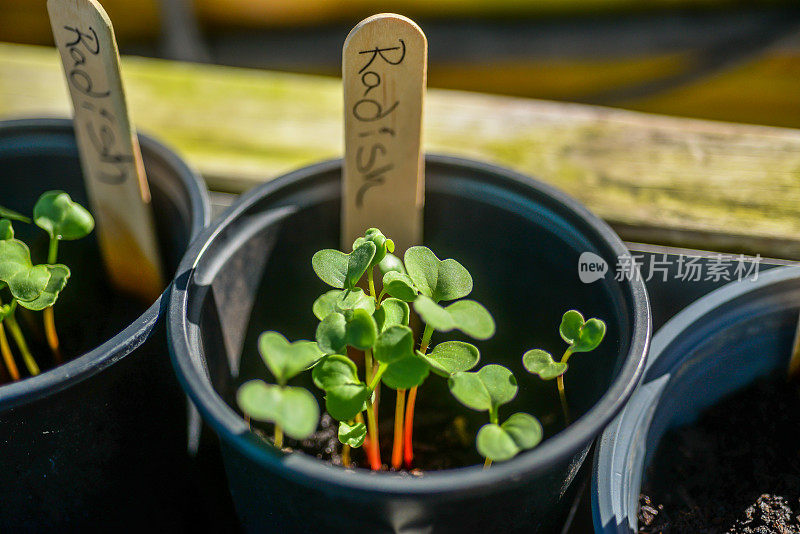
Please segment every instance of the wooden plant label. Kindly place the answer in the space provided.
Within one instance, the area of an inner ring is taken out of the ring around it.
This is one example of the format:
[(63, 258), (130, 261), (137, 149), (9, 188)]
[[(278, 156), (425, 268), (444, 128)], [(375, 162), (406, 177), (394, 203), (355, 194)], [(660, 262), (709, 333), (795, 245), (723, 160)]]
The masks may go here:
[(420, 28), (410, 19), (395, 14), (381, 14), (363, 20), (349, 34), (344, 44), (342, 65), (344, 90), (345, 132), (345, 154), (343, 167), (342, 226), (342, 246), (348, 251), (355, 238), (362, 235), (368, 227), (377, 227), (395, 242), (399, 255), (408, 247), (422, 242), (422, 220), (424, 200), (424, 160), (421, 149), (423, 103), (426, 84), (427, 58), (427, 40)]
[(55, 42), (60, 54), (74, 109), (74, 124), (84, 177), (103, 257), (112, 283), (120, 289), (152, 301), (164, 290), (150, 194), (137, 138), (128, 113), (120, 72), (119, 55), (111, 22), (102, 7), (94, 0), (48, 0), (47, 5)]

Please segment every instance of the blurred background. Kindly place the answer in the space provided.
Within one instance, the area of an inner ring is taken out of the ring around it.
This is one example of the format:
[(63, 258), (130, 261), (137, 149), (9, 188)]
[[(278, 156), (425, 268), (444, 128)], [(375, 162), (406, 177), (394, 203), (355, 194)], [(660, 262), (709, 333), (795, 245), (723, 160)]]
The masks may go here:
[[(429, 38), (430, 62), (428, 86), (605, 105), (674, 115), (800, 128), (800, 0), (776, 0), (397, 0), (378, 2), (358, 0), (100, 0), (114, 22), (122, 53), (218, 64), (338, 76), (343, 37), (361, 18), (384, 10), (404, 14), (418, 21)], [(0, 41), (36, 44), (52, 44), (44, 0), (0, 0)]]

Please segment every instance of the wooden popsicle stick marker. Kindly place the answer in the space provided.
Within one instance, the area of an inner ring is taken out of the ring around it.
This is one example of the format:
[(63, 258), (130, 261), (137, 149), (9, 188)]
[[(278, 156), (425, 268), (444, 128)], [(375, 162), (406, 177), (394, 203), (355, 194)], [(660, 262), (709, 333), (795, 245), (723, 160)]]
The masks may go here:
[(346, 251), (368, 227), (377, 227), (397, 244), (396, 254), (402, 255), (405, 249), (422, 242), (422, 221), (424, 202), (424, 159), (422, 153), (422, 120), (427, 71), (427, 40), (420, 28), (408, 18), (393, 14), (379, 14), (363, 20), (350, 33), (344, 43), (342, 69), (344, 89), (345, 137), (342, 189), (342, 245)]
[(73, 104), (75, 132), (85, 181), (102, 254), (111, 281), (118, 289), (151, 301), (163, 291), (164, 284), (149, 190), (137, 137), (129, 116), (120, 71), (119, 55), (111, 22), (101, 5), (95, 0), (48, 0), (47, 5), (55, 43), (59, 51)]

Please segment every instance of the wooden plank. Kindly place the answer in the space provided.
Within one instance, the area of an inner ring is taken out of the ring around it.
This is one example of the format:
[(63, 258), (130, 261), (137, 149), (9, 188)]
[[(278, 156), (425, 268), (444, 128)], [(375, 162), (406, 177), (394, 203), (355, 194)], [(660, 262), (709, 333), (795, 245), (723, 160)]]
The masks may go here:
[(96, 0), (47, 0), (53, 33), (61, 58), (73, 105), (76, 134), (84, 177), (92, 211), (97, 221), (96, 229), (107, 272), (115, 286), (148, 302), (158, 297), (164, 286), (150, 193), (138, 141), (128, 111), (120, 70), (120, 61), (111, 21)]
[(421, 139), (427, 66), (427, 41), (421, 29), (412, 20), (393, 14), (381, 14), (362, 20), (348, 35), (343, 48), (342, 71), (343, 75), (345, 147), (342, 187), (342, 247), (347, 247), (368, 228), (377, 227), (393, 240), (396, 247), (395, 253), (402, 255), (406, 249), (422, 241), (422, 223), (424, 200), (424, 164)]
[[(508, 166), (562, 188), (617, 227), (626, 239), (699, 248), (757, 253), (767, 256), (800, 259), (800, 131), (796, 130), (674, 118), (597, 107), (476, 94), (430, 90), (426, 101), (425, 150), (468, 156)], [(135, 122), (173, 146), (205, 175), (213, 189), (237, 192), (299, 166), (342, 155), (342, 109), (340, 79), (123, 58), (123, 73)], [(69, 105), (54, 49), (0, 44), (0, 117), (27, 115), (69, 115)], [(15, 81), (26, 79), (24, 89)]]

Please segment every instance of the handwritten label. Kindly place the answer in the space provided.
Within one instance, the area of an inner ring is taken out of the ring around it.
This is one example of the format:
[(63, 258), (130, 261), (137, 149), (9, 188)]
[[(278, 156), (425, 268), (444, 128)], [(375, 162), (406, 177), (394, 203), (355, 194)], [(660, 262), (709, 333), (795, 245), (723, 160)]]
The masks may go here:
[(422, 105), (427, 57), (427, 45), (424, 35), (414, 23), (401, 16), (373, 16), (357, 26), (346, 40), (343, 56), (343, 79), (345, 86), (345, 151), (343, 197), (343, 246), (347, 246), (368, 227), (377, 226), (403, 248), (420, 241), (421, 225), (423, 171), (420, 153)]
[(94, 150), (94, 156), (100, 164), (92, 169), (99, 181), (113, 185), (121, 184), (130, 178), (135, 171), (134, 155), (125, 150), (119, 140), (130, 133), (120, 129), (119, 121), (108, 104), (112, 93), (107, 79), (97, 80), (104, 77), (100, 53), (109, 53), (101, 49), (101, 43), (94, 28), (90, 26), (83, 28), (65, 25), (63, 28), (65, 35), (62, 51), (70, 60), (64, 65), (68, 82), (73, 89), (72, 93), (75, 107), (83, 109), (85, 113), (76, 114), (76, 118)]
[(119, 67), (119, 56), (110, 19), (96, 0), (48, 0), (48, 11), (56, 45), (59, 51), (73, 105), (75, 133), (91, 210), (97, 222), (96, 230), (107, 271), (114, 284), (124, 291), (140, 295), (150, 301), (164, 288), (150, 194), (137, 138), (129, 117)]

